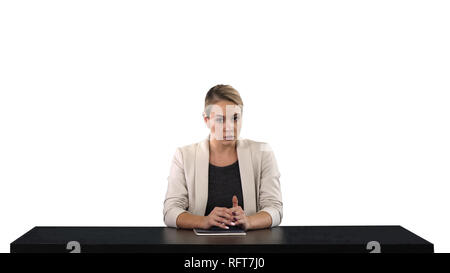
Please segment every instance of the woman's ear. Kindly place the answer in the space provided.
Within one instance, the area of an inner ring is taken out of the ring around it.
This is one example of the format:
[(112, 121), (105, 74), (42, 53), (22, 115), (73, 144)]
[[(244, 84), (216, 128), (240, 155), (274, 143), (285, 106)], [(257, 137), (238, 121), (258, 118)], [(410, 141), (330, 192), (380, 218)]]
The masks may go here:
[(208, 128), (210, 128), (209, 119), (204, 111), (203, 114), (204, 121), (206, 124)]

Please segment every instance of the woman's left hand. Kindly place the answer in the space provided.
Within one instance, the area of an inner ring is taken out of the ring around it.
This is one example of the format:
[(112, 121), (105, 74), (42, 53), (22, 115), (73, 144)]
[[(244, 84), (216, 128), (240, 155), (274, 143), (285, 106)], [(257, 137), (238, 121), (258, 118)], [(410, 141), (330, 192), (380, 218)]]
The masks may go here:
[(240, 225), (244, 230), (249, 230), (250, 228), (250, 224), (249, 217), (247, 217), (244, 211), (241, 206), (238, 206), (238, 200), (236, 196), (233, 196), (232, 202), (234, 207), (230, 208), (233, 216), (232, 223), (233, 221), (236, 225)]

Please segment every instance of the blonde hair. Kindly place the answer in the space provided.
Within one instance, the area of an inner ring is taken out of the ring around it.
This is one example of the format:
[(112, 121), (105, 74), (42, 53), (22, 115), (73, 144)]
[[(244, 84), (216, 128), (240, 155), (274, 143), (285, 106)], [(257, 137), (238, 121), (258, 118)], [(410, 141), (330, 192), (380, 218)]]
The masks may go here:
[(224, 100), (230, 101), (237, 105), (241, 108), (241, 113), (242, 115), (243, 107), (243, 102), (239, 92), (230, 85), (228, 85), (218, 84), (210, 89), (207, 93), (205, 99), (205, 113), (208, 118), (210, 115), (211, 110), (211, 106), (219, 101)]

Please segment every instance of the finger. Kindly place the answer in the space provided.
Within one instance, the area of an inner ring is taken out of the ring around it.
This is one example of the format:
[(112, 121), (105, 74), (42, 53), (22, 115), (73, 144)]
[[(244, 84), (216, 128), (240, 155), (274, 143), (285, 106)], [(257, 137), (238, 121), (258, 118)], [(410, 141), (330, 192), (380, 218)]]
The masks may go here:
[(236, 211), (241, 210), (242, 212), (242, 207), (241, 206), (238, 206), (230, 208), (231, 211)]
[(232, 215), (228, 214), (224, 212), (218, 212), (214, 215), (221, 217), (225, 219), (230, 220), (232, 219)]
[(236, 210), (234, 211), (236, 215), (244, 214), (244, 212), (240, 206), (236, 207)]
[(225, 207), (214, 207), (213, 211), (223, 211), (228, 209)]
[(224, 208), (226, 209), (224, 211), (230, 215), (232, 216), (232, 210), (228, 208)]
[(230, 220), (223, 218), (219, 216), (217, 216), (213, 219), (217, 222), (229, 225), (231, 225), (232, 222), (230, 218)]
[(235, 224), (243, 225), (247, 224), (246, 223), (245, 219), (241, 219), (237, 221), (236, 220)]
[(232, 199), (232, 201), (233, 207), (237, 207), (238, 205), (238, 199), (236, 195), (234, 195)]
[(211, 214), (215, 213), (221, 209), (218, 207), (214, 207), (214, 208), (211, 212)]
[(225, 214), (229, 216), (230, 219), (232, 216), (232, 211), (230, 209), (226, 208), (220, 208), (218, 211), (223, 214)]
[(219, 221), (214, 221), (213, 224), (215, 226), (220, 227), (224, 229), (228, 229), (230, 228), (223, 223)]
[(224, 218), (227, 219), (231, 220), (233, 215), (225, 212), (224, 210), (219, 210), (213, 213), (214, 216), (219, 216)]
[(244, 214), (242, 213), (244, 213), (241, 207), (239, 206), (235, 207), (234, 207), (230, 209), (232, 211), (232, 215)]

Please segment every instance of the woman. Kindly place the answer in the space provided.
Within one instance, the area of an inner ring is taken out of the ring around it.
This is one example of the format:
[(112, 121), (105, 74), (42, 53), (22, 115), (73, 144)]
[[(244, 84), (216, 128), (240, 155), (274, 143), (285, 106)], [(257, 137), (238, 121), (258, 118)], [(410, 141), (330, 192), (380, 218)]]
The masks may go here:
[(208, 229), (214, 226), (227, 229), (231, 226), (239, 226), (245, 230), (267, 228), (279, 225), (282, 219), (282, 211), (283, 207), (279, 179), (280, 175), (274, 155), (268, 144), (240, 138), (239, 134), (242, 123), (243, 102), (238, 92), (232, 87), (228, 85), (216, 85), (208, 91), (205, 100), (204, 120), (210, 131), (209, 136), (201, 142), (177, 148), (172, 163), (168, 180), (168, 186), (163, 209), (164, 221), (167, 226), (187, 229), (198, 228)]

